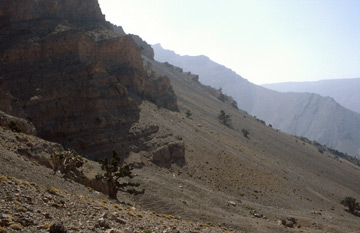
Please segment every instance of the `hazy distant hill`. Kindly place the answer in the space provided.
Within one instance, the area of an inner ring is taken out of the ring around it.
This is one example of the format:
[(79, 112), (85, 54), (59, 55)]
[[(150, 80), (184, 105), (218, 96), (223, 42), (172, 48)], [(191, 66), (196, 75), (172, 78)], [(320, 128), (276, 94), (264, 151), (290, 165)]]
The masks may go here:
[(261, 86), (274, 90), (284, 92), (304, 92), (315, 93), (324, 96), (328, 96), (333, 98), (342, 105), (347, 108), (354, 111), (360, 113), (360, 78), (356, 78), (352, 79), (325, 80), (310, 82), (287, 82), (281, 83), (265, 84)]
[(274, 127), (289, 133), (300, 136), (304, 136), (321, 143), (352, 155), (359, 156), (360, 152), (360, 114), (351, 111), (340, 105), (333, 99), (329, 97), (321, 97), (320, 95), (307, 93), (284, 93), (271, 90), (254, 84), (250, 82), (226, 67), (212, 61), (205, 56), (181, 56), (172, 51), (164, 49), (158, 44), (153, 46), (155, 53), (155, 59), (162, 62), (168, 62), (183, 69), (199, 75), (199, 81), (207, 85), (217, 88), (221, 87), (224, 93), (232, 96), (238, 103), (239, 108), (243, 109), (272, 125)]

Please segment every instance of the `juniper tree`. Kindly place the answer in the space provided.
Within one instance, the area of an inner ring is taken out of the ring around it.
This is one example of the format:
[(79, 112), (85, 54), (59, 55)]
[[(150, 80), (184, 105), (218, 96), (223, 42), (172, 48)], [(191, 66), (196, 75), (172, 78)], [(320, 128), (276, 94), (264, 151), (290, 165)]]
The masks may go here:
[(341, 201), (342, 202), (340, 203), (346, 207), (348, 207), (350, 213), (354, 214), (357, 209), (360, 209), (360, 205), (356, 200), (355, 198), (351, 197), (347, 197), (345, 198)]
[(116, 199), (118, 191), (125, 192), (129, 193), (134, 195), (143, 194), (145, 190), (144, 189), (140, 190), (135, 189), (135, 187), (139, 187), (141, 185), (138, 183), (134, 183), (129, 181), (122, 182), (121, 180), (124, 178), (132, 179), (134, 177), (132, 174), (133, 167), (128, 165), (120, 166), (120, 161), (121, 159), (119, 154), (114, 150), (110, 163), (107, 158), (101, 161), (100, 160), (102, 170), (106, 173), (97, 177), (104, 179), (108, 186), (109, 193), (109, 197)]

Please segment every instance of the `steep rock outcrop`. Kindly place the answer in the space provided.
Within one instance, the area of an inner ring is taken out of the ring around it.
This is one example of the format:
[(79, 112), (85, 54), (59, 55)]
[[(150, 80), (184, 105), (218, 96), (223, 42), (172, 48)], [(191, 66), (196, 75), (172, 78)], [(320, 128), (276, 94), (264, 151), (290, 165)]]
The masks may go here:
[(126, 34), (122, 26), (114, 25), (113, 24), (113, 28), (114, 32), (121, 36), (127, 35)]
[(36, 130), (32, 123), (24, 119), (15, 117), (5, 113), (4, 112), (0, 110), (0, 125), (1, 127), (9, 129), (16, 132), (22, 132), (31, 135), (36, 135)]
[[(90, 157), (95, 158), (109, 154), (113, 148), (126, 154), (129, 150), (127, 140), (128, 132), (132, 124), (138, 120), (139, 109), (138, 105), (143, 96), (151, 96), (156, 94), (154, 98), (160, 98), (166, 95), (166, 100), (160, 102), (159, 106), (177, 110), (176, 98), (168, 79), (163, 78), (161, 82), (148, 76), (144, 69), (141, 54), (141, 50), (130, 36), (119, 36), (112, 29), (111, 24), (105, 21), (96, 0), (17, 0), (5, 3), (1, 1), (0, 6), (1, 27), (0, 32), (0, 58), (2, 65), (0, 69), (1, 85), (6, 87), (0, 94), (8, 97), (0, 108), (7, 113), (11, 108), (10, 99), (17, 99), (17, 104), (21, 107), (19, 111), (12, 111), (12, 114), (22, 117), (26, 116), (30, 119), (38, 131), (38, 135), (46, 139), (58, 142)], [(154, 90), (162, 90), (161, 95)]]
[(152, 47), (140, 37), (137, 35), (130, 34), (130, 35), (138, 46), (140, 47), (142, 55), (143, 55), (153, 60), (154, 58), (154, 51)]
[(156, 150), (152, 152), (152, 160), (156, 163), (167, 163), (172, 161), (173, 160), (184, 160), (185, 158), (185, 147), (183, 142), (179, 141), (177, 141), (169, 143), (157, 148)]
[(149, 100), (154, 103), (160, 107), (165, 106), (169, 109), (174, 111), (178, 111), (178, 108), (173, 88), (168, 77), (164, 75), (160, 75), (151, 70), (152, 69), (147, 68), (146, 71), (146, 75), (149, 80), (151, 80), (150, 85), (147, 86), (145, 90), (145, 98)]

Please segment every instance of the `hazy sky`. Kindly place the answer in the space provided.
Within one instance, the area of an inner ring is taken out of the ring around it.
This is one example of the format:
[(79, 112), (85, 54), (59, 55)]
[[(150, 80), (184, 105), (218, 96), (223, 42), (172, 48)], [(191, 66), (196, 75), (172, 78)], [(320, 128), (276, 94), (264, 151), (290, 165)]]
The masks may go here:
[(230, 68), (248, 80), (257, 84), (288, 81), (304, 81), (339, 78), (351, 78), (360, 77), (360, 0), (98, 0), (107, 20), (115, 24), (123, 26), (125, 32), (139, 35), (150, 44), (160, 43), (166, 49), (170, 49), (182, 55), (206, 55), (211, 59)]

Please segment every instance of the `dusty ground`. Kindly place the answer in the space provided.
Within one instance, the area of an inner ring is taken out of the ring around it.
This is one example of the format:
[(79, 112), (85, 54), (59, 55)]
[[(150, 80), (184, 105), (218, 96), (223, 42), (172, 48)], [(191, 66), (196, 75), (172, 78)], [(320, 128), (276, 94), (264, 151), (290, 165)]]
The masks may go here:
[(41, 166), (35, 161), (30, 158), (14, 153), (17, 149), (25, 146), (24, 141), (28, 143), (53, 145), (35, 137), (13, 132), (0, 128), (0, 136), (1, 140), (0, 147), (0, 232), (48, 232), (53, 224), (60, 224), (69, 232), (111, 232), (115, 233), (154, 232), (234, 232), (230, 229), (217, 227), (207, 223), (199, 223), (182, 220), (181, 217), (141, 210), (129, 205), (110, 199), (102, 194), (77, 183), (64, 179), (60, 173), (54, 175), (51, 169)]

